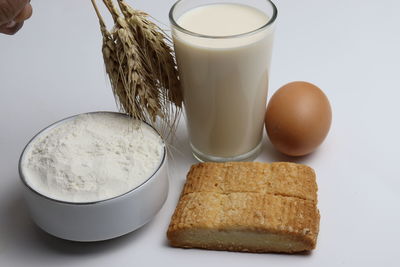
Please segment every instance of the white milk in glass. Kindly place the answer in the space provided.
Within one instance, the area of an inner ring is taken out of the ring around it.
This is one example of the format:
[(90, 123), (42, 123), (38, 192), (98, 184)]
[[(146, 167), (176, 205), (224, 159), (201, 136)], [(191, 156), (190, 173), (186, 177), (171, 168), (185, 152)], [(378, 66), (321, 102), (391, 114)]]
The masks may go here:
[(265, 13), (253, 7), (240, 4), (210, 4), (194, 8), (182, 14), (175, 22), (185, 30), (173, 28), (174, 45), (184, 97), (184, 102), (191, 145), (195, 155), (202, 160), (215, 160), (220, 161), (245, 159), (256, 153), (260, 149), (261, 145), (268, 87), (268, 78), (273, 38), (273, 30), (272, 26), (265, 27), (269, 19)]

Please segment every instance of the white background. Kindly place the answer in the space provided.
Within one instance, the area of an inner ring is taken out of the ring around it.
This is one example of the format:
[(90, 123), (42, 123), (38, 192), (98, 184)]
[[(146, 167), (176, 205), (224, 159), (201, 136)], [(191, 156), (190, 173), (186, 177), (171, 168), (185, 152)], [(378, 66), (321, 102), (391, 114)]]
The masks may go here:
[[(400, 91), (400, 2), (395, 0), (347, 0), (325, 1), (318, 0), (276, 1), (279, 10), (270, 84), (270, 95), (283, 84), (296, 80), (310, 81), (321, 87), (329, 97), (333, 110), (333, 123), (330, 133), (322, 146), (312, 155), (301, 158), (287, 158), (275, 152), (266, 137), (263, 152), (257, 160), (268, 161), (288, 160), (308, 164), (316, 170), (318, 177), (321, 223), (317, 249), (309, 255), (252, 254), (178, 249), (168, 247), (165, 234), (187, 171), (195, 161), (190, 154), (184, 122), (180, 126), (175, 145), (180, 152), (175, 152), (170, 162), (170, 194), (164, 207), (150, 223), (136, 232), (114, 240), (96, 243), (77, 243), (60, 240), (44, 233), (31, 222), (21, 195), (21, 186), (17, 171), (18, 158), (23, 147), (36, 132), (55, 121), (77, 113), (101, 110), (116, 110), (113, 97), (105, 74), (100, 50), (101, 38), (96, 18), (89, 0), (33, 0), (34, 15), (16, 36), (0, 35), (0, 266), (162, 266), (398, 266), (400, 227), (400, 178), (399, 165), (400, 140)], [(174, 0), (162, 1), (150, 0), (132, 1), (137, 7), (146, 11), (168, 26), (167, 13)]]

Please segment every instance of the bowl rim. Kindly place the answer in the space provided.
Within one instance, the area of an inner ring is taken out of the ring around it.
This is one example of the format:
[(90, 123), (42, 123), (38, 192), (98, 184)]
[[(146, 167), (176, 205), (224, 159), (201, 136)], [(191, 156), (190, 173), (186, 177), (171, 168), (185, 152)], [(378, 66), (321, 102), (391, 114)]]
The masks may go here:
[(129, 115), (124, 113), (111, 111), (95, 111), (89, 112), (81, 113), (64, 118), (53, 123), (44, 128), (34, 135), (28, 142), (23, 149), (18, 162), (18, 168), (19, 176), (24, 186), (32, 192), (40, 197), (44, 198), (51, 201), (63, 204), (80, 206), (85, 205), (92, 205), (114, 200), (121, 198), (138, 190), (143, 187), (152, 180), (159, 171), (166, 161), (166, 147), (165, 142), (161, 135), (155, 128), (145, 121), (140, 122), (144, 123), (153, 130), (156, 134), (160, 136), (163, 144), (163, 156), (158, 166), (152, 174), (144, 181), (139, 185), (122, 194), (109, 198), (95, 201), (77, 202), (62, 200), (50, 197), (39, 192), (28, 183), (24, 174), (22, 166), (22, 162), (27, 151), (27, 150), (35, 140), (42, 136), (45, 132), (49, 131), (67, 121), (72, 120), (81, 115), (108, 114), (114, 114), (119, 116), (123, 116), (130, 117)]

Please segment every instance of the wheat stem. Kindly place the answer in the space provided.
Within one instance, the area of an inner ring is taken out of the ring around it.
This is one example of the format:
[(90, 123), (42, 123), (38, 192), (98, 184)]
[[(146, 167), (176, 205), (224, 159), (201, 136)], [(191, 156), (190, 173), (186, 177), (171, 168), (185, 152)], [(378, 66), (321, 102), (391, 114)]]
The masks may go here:
[(96, 3), (96, 0), (91, 0), (93, 6), (95, 10), (95, 12), (99, 20), (99, 21), (101, 28), (106, 28), (106, 26), (103, 18), (100, 12)]
[(112, 0), (103, 0), (103, 2), (109, 11), (112, 16), (112, 17), (115, 23), (116, 21), (117, 23), (117, 21), (119, 17), (119, 13), (115, 6), (116, 5), (114, 5)]

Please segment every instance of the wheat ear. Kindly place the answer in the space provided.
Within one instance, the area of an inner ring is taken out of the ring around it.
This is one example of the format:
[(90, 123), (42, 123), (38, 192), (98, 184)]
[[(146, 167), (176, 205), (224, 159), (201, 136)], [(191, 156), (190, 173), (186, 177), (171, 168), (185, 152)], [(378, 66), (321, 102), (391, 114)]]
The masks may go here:
[(114, 28), (109, 32), (100, 13), (95, 0), (91, 0), (99, 20), (103, 40), (102, 51), (107, 73), (109, 77), (115, 98), (120, 109), (135, 118), (145, 121), (158, 129), (166, 136), (175, 131), (182, 104), (182, 94), (173, 52), (167, 37), (157, 25), (149, 20), (147, 13), (131, 8), (124, 0), (118, 0), (118, 9), (113, 0), (102, 0), (114, 20)]

